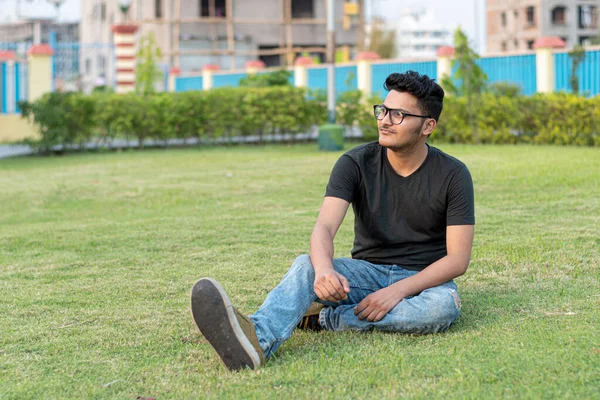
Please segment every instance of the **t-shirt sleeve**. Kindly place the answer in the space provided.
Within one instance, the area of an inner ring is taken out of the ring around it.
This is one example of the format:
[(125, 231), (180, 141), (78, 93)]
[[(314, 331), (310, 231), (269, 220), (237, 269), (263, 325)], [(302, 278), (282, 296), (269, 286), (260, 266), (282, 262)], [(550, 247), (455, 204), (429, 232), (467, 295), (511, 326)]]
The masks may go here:
[(458, 169), (449, 184), (448, 193), (447, 222), (447, 226), (454, 225), (475, 225), (474, 198), (474, 194), (472, 178), (466, 166), (462, 166), (462, 168)]
[(329, 196), (343, 199), (351, 203), (354, 199), (354, 195), (359, 185), (360, 179), (360, 171), (358, 166), (352, 158), (346, 155), (342, 155), (338, 160), (334, 166), (327, 186), (325, 196)]

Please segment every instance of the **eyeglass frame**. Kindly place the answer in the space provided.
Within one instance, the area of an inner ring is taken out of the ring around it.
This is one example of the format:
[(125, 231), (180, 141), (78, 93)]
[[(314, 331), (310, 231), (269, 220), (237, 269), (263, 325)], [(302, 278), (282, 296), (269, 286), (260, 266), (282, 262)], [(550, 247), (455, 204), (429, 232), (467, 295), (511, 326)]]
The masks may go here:
[[(403, 123), (404, 119), (406, 116), (410, 116), (422, 118), (433, 118), (433, 117), (426, 115), (420, 115), (409, 113), (401, 109), (395, 109), (389, 108), (383, 104), (373, 105), (373, 112), (376, 119), (376, 120), (381, 121), (385, 119), (386, 115), (389, 115), (389, 119), (391, 124), (394, 125), (400, 125)], [(400, 123), (395, 124), (392, 120), (391, 116), (390, 111), (398, 111), (402, 114), (402, 118), (400, 122)], [(375, 116), (377, 107), (382, 107), (386, 110), (386, 114), (380, 120), (376, 115)]]

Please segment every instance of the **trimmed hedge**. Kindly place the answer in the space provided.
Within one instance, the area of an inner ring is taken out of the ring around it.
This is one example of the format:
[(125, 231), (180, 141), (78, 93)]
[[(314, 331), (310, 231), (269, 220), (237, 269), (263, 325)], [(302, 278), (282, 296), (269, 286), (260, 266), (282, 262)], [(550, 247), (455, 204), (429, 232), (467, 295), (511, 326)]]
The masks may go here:
[(521, 143), (596, 146), (600, 146), (600, 96), (589, 98), (561, 92), (550, 94), (538, 94), (531, 96), (519, 96), (511, 97), (486, 94), (480, 96), (475, 105), (476, 123), (477, 131), (475, 135), (470, 126), (465, 98), (447, 97), (444, 101), (444, 109), (437, 128), (432, 137), (438, 141), (458, 143), (502, 143), (506, 144)]
[[(255, 136), (262, 142), (271, 134), (290, 134), (308, 132), (313, 126), (325, 124), (327, 113), (324, 93), (311, 93), (305, 89), (290, 87), (266, 88), (221, 88), (208, 91), (195, 91), (176, 93), (162, 93), (148, 96), (107, 94), (49, 93), (32, 103), (20, 102), (23, 115), (39, 127), (41, 140), (28, 143), (43, 153), (57, 147), (79, 148), (93, 140), (109, 141), (115, 138), (138, 139), (141, 148), (147, 138), (162, 142), (175, 138), (182, 139), (198, 138), (201, 142), (213, 142), (218, 139), (227, 143), (236, 138)], [(484, 93), (474, 104), (476, 132), (472, 131), (468, 116), (466, 99), (458, 97), (447, 97), (437, 130), (432, 137), (434, 141), (458, 143), (525, 143), (600, 146), (600, 97), (589, 98), (563, 93), (528, 96), (502, 96)], [(378, 134), (371, 106), (383, 101), (375, 96), (365, 100), (359, 91), (351, 91), (338, 96), (337, 123), (348, 126), (359, 126), (367, 140), (375, 140)]]

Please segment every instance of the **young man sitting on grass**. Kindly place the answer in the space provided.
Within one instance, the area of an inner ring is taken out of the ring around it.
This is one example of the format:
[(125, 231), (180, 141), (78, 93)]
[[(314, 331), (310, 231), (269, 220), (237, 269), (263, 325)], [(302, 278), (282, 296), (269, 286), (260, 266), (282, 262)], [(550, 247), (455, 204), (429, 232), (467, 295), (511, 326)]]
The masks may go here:
[[(279, 285), (271, 291), (258, 311), (247, 318), (234, 307), (221, 286), (214, 279), (202, 278), (192, 287), (191, 308), (195, 323), (229, 369), (259, 368), (298, 327), (319, 330), (372, 330), (422, 334), (442, 332), (448, 329), (460, 314), (460, 300), (453, 279), (465, 273), (470, 260), (474, 230), (474, 204), (472, 179), (467, 168), (462, 162), (427, 144), (426, 140), (435, 130), (443, 105), (444, 90), (427, 76), (410, 71), (403, 74), (393, 73), (386, 79), (385, 87), (389, 92), (383, 104), (373, 107), (379, 130), (379, 141), (358, 146), (342, 155), (333, 168), (322, 205), (310, 241), (310, 253), (297, 258)], [(351, 203), (355, 216), (355, 239), (351, 258), (334, 258), (334, 238)]]

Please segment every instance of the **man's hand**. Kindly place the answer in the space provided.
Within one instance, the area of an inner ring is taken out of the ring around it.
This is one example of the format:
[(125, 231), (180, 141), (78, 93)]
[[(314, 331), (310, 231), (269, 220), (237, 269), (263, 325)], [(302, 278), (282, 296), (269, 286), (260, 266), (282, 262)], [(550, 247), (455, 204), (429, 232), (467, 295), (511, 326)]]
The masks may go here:
[(314, 288), (315, 292), (320, 299), (324, 301), (337, 302), (347, 299), (347, 295), (350, 291), (348, 280), (342, 275), (333, 270), (329, 270), (325, 272), (317, 273), (315, 277)]
[(376, 322), (380, 320), (393, 308), (404, 298), (402, 297), (393, 285), (379, 290), (365, 297), (354, 309), (354, 314), (358, 316), (359, 319), (371, 322)]

